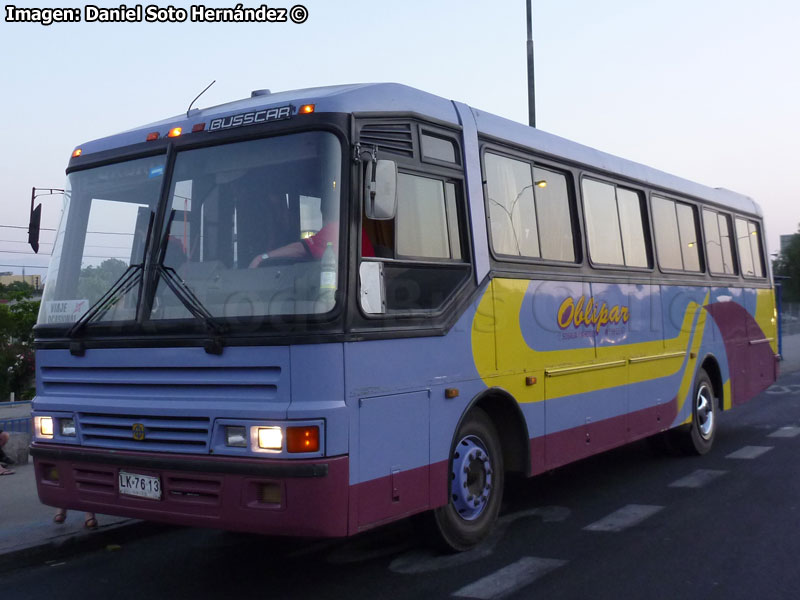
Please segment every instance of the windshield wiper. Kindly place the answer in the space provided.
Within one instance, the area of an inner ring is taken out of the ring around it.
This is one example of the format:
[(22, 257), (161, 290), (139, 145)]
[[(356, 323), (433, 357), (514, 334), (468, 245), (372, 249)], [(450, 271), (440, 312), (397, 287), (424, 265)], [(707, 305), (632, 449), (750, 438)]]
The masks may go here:
[[(144, 268), (144, 258), (141, 263), (129, 265), (121, 275), (101, 297), (89, 307), (85, 313), (70, 327), (66, 334), (68, 338), (74, 338), (80, 334), (87, 325), (94, 320), (103, 316), (112, 308), (130, 291), (143, 282)], [(151, 211), (145, 235), (143, 248), (147, 250), (154, 222), (154, 215)], [(74, 355), (83, 355), (84, 349), (82, 342), (76, 340), (70, 344), (70, 353)]]
[(106, 292), (93, 304), (89, 308), (70, 328), (67, 332), (67, 337), (74, 338), (92, 321), (103, 316), (112, 308), (131, 290), (137, 285), (141, 283), (144, 269), (142, 264), (131, 264)]
[(223, 341), (219, 336), (227, 332), (227, 327), (218, 321), (208, 310), (197, 297), (189, 286), (184, 282), (173, 268), (158, 264), (158, 271), (163, 280), (178, 299), (189, 311), (193, 316), (202, 322), (210, 333), (217, 336), (206, 342), (205, 348), (207, 352), (219, 355), (222, 351)]
[(169, 235), (176, 212), (173, 208), (168, 219), (162, 240), (157, 267), (157, 273), (163, 280), (178, 299), (189, 311), (194, 317), (201, 321), (213, 336), (204, 343), (205, 352), (212, 354), (221, 354), (224, 344), (221, 335), (227, 332), (227, 327), (218, 321), (208, 310), (197, 297), (192, 290), (177, 273), (174, 268), (165, 266), (164, 262)]

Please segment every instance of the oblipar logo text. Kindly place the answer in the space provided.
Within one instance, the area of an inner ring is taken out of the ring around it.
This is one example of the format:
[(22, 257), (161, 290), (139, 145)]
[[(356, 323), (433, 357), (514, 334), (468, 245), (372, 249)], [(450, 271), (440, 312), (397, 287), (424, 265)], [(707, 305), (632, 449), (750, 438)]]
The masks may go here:
[(291, 118), (292, 114), (292, 105), (266, 109), (219, 118), (213, 119), (210, 123), (208, 130), (210, 132), (244, 126), (252, 125)]
[(571, 297), (566, 298), (562, 303), (558, 311), (558, 325), (563, 330), (571, 326), (576, 328), (587, 327), (593, 327), (596, 333), (603, 327), (610, 324), (628, 323), (629, 319), (629, 310), (627, 306), (614, 305), (610, 307), (604, 302), (600, 302), (591, 297), (580, 296), (576, 301)]

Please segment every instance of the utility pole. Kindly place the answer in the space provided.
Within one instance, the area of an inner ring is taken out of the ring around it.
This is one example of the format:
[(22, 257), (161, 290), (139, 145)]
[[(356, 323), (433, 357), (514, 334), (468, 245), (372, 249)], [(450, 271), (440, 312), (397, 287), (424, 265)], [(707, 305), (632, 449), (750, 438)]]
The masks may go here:
[(528, 86), (529, 125), (536, 128), (535, 95), (534, 70), (534, 55), (532, 25), (532, 9), (531, 4), (532, 0), (527, 0), (527, 64)]

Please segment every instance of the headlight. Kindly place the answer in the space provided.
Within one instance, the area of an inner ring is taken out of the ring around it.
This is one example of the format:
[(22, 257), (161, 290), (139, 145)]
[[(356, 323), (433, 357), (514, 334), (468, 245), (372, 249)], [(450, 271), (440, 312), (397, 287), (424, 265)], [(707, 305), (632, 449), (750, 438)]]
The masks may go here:
[(246, 428), (243, 426), (225, 426), (225, 442), (226, 446), (235, 447), (247, 447)]
[(76, 436), (76, 428), (74, 419), (70, 418), (59, 418), (60, 432), (62, 436), (68, 437), (72, 437)]
[(258, 447), (262, 449), (273, 450), (281, 450), (283, 443), (283, 434), (280, 427), (257, 427), (257, 435)]
[(54, 431), (53, 426), (53, 419), (49, 416), (37, 416), (34, 420), (36, 437), (53, 438)]

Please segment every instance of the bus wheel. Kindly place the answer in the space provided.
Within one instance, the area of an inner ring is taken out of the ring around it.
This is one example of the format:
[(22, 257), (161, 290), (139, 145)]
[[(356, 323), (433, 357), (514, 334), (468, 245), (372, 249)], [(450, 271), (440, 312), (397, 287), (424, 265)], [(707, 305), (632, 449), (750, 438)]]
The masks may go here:
[(692, 401), (692, 423), (685, 429), (680, 429), (675, 432), (679, 437), (678, 441), (684, 453), (692, 455), (703, 455), (709, 452), (712, 447), (717, 428), (717, 422), (718, 412), (712, 383), (705, 370), (699, 369), (697, 376)]
[(440, 540), (448, 550), (465, 551), (477, 545), (490, 533), (499, 513), (503, 492), (504, 474), (502, 453), (495, 428), (486, 413), (476, 407), (468, 413), (455, 436), (449, 463), (449, 503), (434, 510), (434, 519)]

